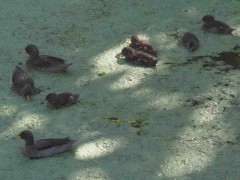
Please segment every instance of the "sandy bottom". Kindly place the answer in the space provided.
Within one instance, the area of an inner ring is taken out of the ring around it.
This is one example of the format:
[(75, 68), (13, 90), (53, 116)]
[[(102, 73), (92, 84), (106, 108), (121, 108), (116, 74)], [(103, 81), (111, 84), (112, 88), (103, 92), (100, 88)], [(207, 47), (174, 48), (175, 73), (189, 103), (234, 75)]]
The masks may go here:
[[(1, 62), (0, 81), (0, 144), (0, 179), (27, 179), (52, 180), (106, 179), (119, 180), (134, 179), (138, 180), (169, 179), (238, 179), (240, 175), (240, 124), (239, 101), (240, 77), (239, 68), (235, 69), (221, 61), (217, 62), (208, 57), (224, 51), (230, 51), (240, 43), (238, 33), (233, 36), (224, 36), (204, 33), (197, 23), (204, 15), (211, 14), (235, 28), (240, 27), (240, 5), (238, 0), (221, 1), (217, 0), (192, 1), (188, 0), (144, 0), (140, 1), (130, 0), (113, 1), (105, 0), (17, 0), (5, 1), (1, 0), (0, 4), (1, 10), (0, 15), (0, 53)], [(69, 136), (79, 140), (74, 150), (54, 157), (37, 160), (30, 160), (21, 154), (19, 148), (25, 142), (12, 139), (24, 129), (32, 130), (36, 138), (63, 137)], [(154, 44), (159, 52), (159, 62), (155, 68), (146, 68), (127, 64), (124, 60), (115, 57), (129, 42), (130, 34), (136, 34)], [(52, 74), (33, 71), (26, 68), (25, 63), (27, 55), (22, 51), (27, 44), (34, 44), (38, 46), (41, 53), (61, 57), (73, 63), (67, 74)], [(19, 65), (32, 76), (37, 86), (43, 91), (29, 102), (10, 91), (9, 81), (15, 65)], [(77, 105), (59, 110), (50, 110), (41, 102), (49, 92), (61, 93), (65, 91), (80, 93), (80, 100)], [(177, 36), (186, 31), (191, 31), (197, 35), (200, 41), (200, 50), (190, 54), (183, 48), (178, 46)]]

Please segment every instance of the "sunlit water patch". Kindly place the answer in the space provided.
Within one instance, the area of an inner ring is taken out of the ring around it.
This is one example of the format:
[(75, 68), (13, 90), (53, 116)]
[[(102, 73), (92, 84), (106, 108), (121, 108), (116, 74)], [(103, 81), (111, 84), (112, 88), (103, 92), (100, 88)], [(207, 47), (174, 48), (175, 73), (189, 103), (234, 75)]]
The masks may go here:
[(105, 156), (112, 153), (118, 149), (120, 148), (122, 140), (116, 139), (102, 138), (95, 141), (92, 141), (88, 143), (84, 144), (77, 148), (75, 155), (76, 159), (83, 160), (88, 159), (92, 159), (100, 157)]

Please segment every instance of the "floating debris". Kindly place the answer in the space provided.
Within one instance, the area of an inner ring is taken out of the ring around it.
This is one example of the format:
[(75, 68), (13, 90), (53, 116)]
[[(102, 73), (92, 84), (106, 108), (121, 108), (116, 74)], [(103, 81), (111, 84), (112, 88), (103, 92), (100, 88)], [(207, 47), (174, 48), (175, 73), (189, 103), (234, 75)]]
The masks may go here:
[(139, 128), (145, 126), (146, 124), (142, 122), (144, 121), (140, 120), (122, 120), (117, 118), (117, 117), (112, 116), (110, 117), (105, 117), (105, 119), (109, 120), (115, 123), (120, 123), (124, 122), (122, 123), (127, 123), (131, 126), (135, 128)]
[(144, 124), (141, 120), (131, 120), (133, 121), (128, 121), (128, 122), (131, 126), (135, 128), (139, 128), (145, 125)]
[(166, 36), (171, 37), (175, 39), (179, 38), (181, 36), (179, 32), (177, 31), (172, 31), (174, 32), (167, 33)]
[(100, 76), (104, 76), (108, 74), (109, 73), (103, 72), (101, 72), (97, 75)]
[(148, 133), (148, 131), (144, 130), (139, 130), (138, 132), (137, 130), (137, 135), (141, 136), (149, 134)]

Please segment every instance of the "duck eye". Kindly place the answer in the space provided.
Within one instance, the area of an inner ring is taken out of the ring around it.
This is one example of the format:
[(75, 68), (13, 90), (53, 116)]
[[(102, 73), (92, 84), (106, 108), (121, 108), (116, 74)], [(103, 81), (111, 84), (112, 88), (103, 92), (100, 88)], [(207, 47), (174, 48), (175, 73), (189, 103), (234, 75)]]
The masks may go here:
[(20, 134), (22, 135), (20, 136), (23, 136), (27, 134), (24, 132)]
[(23, 132), (19, 135), (22, 137), (26, 136), (27, 134), (27, 132)]

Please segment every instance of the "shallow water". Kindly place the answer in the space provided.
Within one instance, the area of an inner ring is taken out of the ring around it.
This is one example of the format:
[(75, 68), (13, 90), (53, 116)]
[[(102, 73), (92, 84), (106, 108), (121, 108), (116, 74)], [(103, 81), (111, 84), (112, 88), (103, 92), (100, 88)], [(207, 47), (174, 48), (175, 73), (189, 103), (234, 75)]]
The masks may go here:
[[(0, 173), (2, 179), (138, 179), (237, 179), (239, 175), (239, 129), (239, 82), (240, 74), (238, 69), (225, 70), (228, 66), (221, 61), (215, 62), (207, 56), (213, 56), (224, 51), (232, 51), (239, 42), (239, 35), (237, 31), (233, 36), (223, 36), (204, 33), (197, 23), (203, 15), (210, 14), (238, 29), (240, 20), (238, 0), (222, 1), (217, 0), (209, 1), (196, 1), (184, 0), (180, 1), (146, 0), (139, 2), (132, 0), (113, 1), (103, 0), (55, 0), (47, 1), (14, 0), (10, 1), (0, 1), (1, 11), (1, 39), (0, 43), (1, 51), (0, 91), (1, 95), (0, 114), (1, 122), (0, 143)], [(79, 141), (75, 149), (67, 153), (50, 158), (35, 160), (29, 160), (21, 154), (19, 148), (24, 142), (11, 139), (25, 128), (31, 130), (37, 138), (62, 137), (69, 136)], [(123, 47), (129, 44), (129, 38), (131, 34), (136, 34), (154, 44), (159, 52), (159, 62), (155, 68), (147, 68), (130, 65), (123, 60), (115, 57)], [(25, 68), (26, 54), (22, 51), (27, 44), (36, 44), (42, 54), (48, 54), (63, 58), (74, 64), (67, 74), (52, 74), (33, 71)], [(32, 76), (36, 85), (43, 91), (38, 95), (34, 96), (32, 101), (27, 101), (11, 92), (9, 85), (9, 80), (14, 67), (18, 64)], [(51, 92), (61, 93), (65, 91), (80, 93), (80, 100), (77, 105), (67, 108), (52, 111), (40, 102)], [(183, 48), (178, 46), (177, 36), (186, 31), (190, 31), (196, 34), (200, 41), (200, 49), (193, 53), (189, 53)], [(199, 56), (204, 57), (194, 61), (187, 60)], [(215, 64), (206, 68), (205, 63)]]

